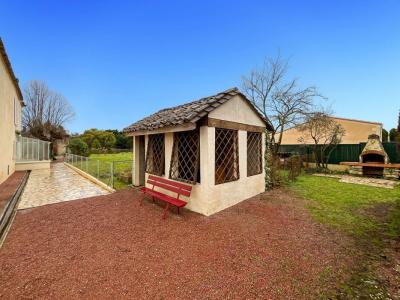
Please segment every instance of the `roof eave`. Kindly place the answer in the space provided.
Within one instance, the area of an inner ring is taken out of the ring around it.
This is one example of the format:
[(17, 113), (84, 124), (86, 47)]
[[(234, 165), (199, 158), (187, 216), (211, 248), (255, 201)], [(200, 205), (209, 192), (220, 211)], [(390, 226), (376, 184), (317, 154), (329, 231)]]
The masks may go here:
[(11, 77), (11, 79), (16, 90), (21, 104), (21, 106), (25, 106), (25, 104), (23, 101), (23, 96), (21, 90), (19, 86), (19, 82), (15, 75), (14, 70), (13, 72), (12, 66), (6, 51), (5, 47), (1, 38), (0, 39), (0, 53), (3, 58), (4, 62), (8, 72)]
[(172, 132), (188, 131), (196, 129), (196, 123), (184, 123), (177, 125), (173, 126), (169, 126), (158, 128), (151, 130), (139, 130), (133, 131), (125, 130), (124, 128), (123, 132), (128, 136), (134, 136), (147, 135)]

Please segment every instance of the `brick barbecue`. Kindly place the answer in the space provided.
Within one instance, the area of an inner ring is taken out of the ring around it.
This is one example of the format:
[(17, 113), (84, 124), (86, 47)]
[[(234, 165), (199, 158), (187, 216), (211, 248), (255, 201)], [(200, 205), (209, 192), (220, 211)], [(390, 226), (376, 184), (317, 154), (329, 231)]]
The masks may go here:
[(368, 135), (368, 140), (365, 147), (359, 156), (359, 162), (341, 162), (341, 165), (347, 165), (351, 166), (350, 170), (350, 174), (367, 176), (374, 177), (382, 177), (390, 179), (399, 179), (400, 175), (400, 164), (391, 164), (389, 157), (384, 148), (380, 140), (379, 136), (375, 134)]

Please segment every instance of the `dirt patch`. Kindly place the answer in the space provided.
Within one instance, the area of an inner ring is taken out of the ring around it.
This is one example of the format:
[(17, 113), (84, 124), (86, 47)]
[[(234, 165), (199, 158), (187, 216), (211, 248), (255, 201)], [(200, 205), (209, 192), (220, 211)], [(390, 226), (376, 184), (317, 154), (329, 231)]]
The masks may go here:
[(393, 204), (391, 203), (379, 203), (374, 205), (367, 208), (362, 208), (364, 209), (359, 210), (359, 214), (375, 218), (380, 221), (383, 222), (387, 219), (390, 213), (393, 208)]
[(387, 289), (389, 293), (393, 296), (393, 299), (400, 299), (400, 240), (399, 239), (395, 240), (389, 240), (385, 241), (386, 246), (383, 250), (381, 254), (382, 261), (376, 266), (375, 273), (379, 279), (384, 285)]
[(388, 292), (394, 299), (400, 299), (400, 238), (390, 238), (385, 235), (386, 229), (385, 227), (393, 209), (393, 205), (389, 203), (381, 203), (360, 211), (362, 214), (378, 220), (381, 226), (376, 228), (375, 232), (371, 232), (370, 238), (379, 237), (382, 239), (379, 245), (372, 249), (370, 253), (367, 254), (369, 261), (370, 267), (376, 279)]
[(140, 208), (138, 199), (143, 196), (133, 190), (124, 190), (113, 194), (35, 208), (29, 211), (18, 212), (12, 228), (0, 253), (0, 279), (1, 285), (0, 298), (86, 298), (219, 299), (223, 298), (238, 299), (250, 298), (269, 299), (306, 299), (317, 298), (335, 288), (344, 277), (350, 263), (346, 252), (353, 246), (342, 236), (311, 220), (301, 200), (293, 198), (282, 191), (276, 190), (245, 201), (210, 217), (206, 217), (187, 211), (180, 215), (172, 213), (167, 220), (162, 220), (162, 208), (147, 201)]

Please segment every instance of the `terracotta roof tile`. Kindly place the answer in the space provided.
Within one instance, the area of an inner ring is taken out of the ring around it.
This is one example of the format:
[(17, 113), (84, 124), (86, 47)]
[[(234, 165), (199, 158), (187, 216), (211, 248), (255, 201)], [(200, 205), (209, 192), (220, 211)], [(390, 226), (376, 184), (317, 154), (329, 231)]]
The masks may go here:
[[(128, 133), (138, 131), (150, 131), (169, 126), (177, 126), (186, 123), (195, 123), (232, 98), (237, 95), (241, 95), (248, 101), (237, 88), (232, 88), (217, 94), (188, 103), (170, 108), (163, 109), (143, 119), (132, 124), (124, 129), (124, 132)], [(264, 119), (254, 108), (254, 110), (266, 123), (269, 128), (269, 122)]]

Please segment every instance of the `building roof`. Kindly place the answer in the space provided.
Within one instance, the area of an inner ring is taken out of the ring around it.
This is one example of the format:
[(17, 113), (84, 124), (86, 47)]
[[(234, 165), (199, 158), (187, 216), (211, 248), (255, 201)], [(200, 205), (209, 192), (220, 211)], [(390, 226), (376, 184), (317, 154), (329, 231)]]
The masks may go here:
[[(383, 126), (383, 123), (378, 122), (368, 121), (356, 119), (339, 117), (334, 116), (330, 116), (331, 119), (338, 120), (340, 123), (341, 119), (342, 121), (346, 121), (358, 123), (370, 124)], [(302, 124), (298, 124), (294, 126), (286, 128), (283, 132), (284, 132), (298, 128), (300, 125), (304, 124), (303, 122)]]
[(244, 95), (236, 88), (232, 88), (214, 95), (210, 96), (188, 103), (174, 107), (161, 110), (143, 119), (132, 124), (124, 129), (124, 132), (129, 133), (137, 131), (149, 131), (167, 127), (176, 126), (189, 123), (195, 123), (235, 96), (240, 95), (246, 100), (257, 115), (265, 122), (267, 129), (271, 130), (272, 126), (269, 121), (264, 118)]
[(18, 95), (20, 101), (22, 105), (23, 107), (24, 105), (22, 93), (19, 86), (19, 82), (14, 73), (4, 45), (1, 38), (0, 39), (0, 54), (4, 61), (8, 72), (10, 75), (13, 83)]
[(384, 125), (380, 122), (377, 122), (361, 120), (357, 119), (345, 118), (332, 116), (333, 119), (339, 120), (350, 121), (354, 122), (363, 123), (379, 125)]

